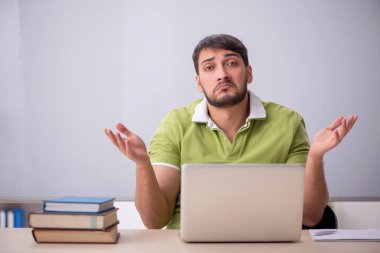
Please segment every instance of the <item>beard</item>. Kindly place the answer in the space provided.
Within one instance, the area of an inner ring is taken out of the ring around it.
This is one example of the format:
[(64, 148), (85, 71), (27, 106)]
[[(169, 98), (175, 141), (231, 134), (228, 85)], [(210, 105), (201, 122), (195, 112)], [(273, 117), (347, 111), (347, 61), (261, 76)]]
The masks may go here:
[(202, 85), (203, 92), (208, 103), (213, 106), (215, 107), (222, 108), (226, 108), (231, 107), (238, 104), (243, 101), (247, 93), (247, 80), (245, 80), (244, 84), (241, 89), (237, 89), (238, 88), (237, 87), (233, 82), (229, 81), (228, 82), (231, 87), (235, 87), (237, 90), (236, 91), (233, 95), (226, 95), (219, 99), (215, 97), (211, 94), (207, 94), (205, 90)]

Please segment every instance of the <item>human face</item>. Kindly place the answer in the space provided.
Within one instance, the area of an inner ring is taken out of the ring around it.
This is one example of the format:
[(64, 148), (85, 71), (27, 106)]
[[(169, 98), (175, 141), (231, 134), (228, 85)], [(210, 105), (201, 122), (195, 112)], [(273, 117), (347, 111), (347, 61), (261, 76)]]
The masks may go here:
[(252, 82), (252, 70), (251, 66), (245, 66), (242, 57), (238, 54), (232, 51), (222, 49), (204, 48), (199, 55), (199, 75), (196, 76), (197, 86), (199, 91), (204, 93), (208, 103), (216, 107), (223, 108), (230, 107), (240, 103), (247, 96), (247, 83)]

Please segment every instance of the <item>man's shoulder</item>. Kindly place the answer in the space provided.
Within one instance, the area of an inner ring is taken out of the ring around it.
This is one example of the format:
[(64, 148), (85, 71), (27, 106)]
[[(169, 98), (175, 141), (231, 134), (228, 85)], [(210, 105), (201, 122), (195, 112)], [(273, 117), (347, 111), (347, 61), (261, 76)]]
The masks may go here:
[(166, 116), (166, 118), (185, 119), (187, 120), (188, 119), (193, 117), (195, 107), (203, 100), (201, 98), (192, 102), (186, 106), (178, 107), (171, 110)]
[(292, 109), (282, 105), (272, 102), (264, 102), (265, 101), (262, 102), (266, 112), (267, 116), (267, 118), (272, 118), (279, 119), (288, 118), (288, 119), (292, 118), (300, 120), (302, 120), (302, 116), (296, 111)]
[(188, 124), (191, 122), (192, 117), (194, 113), (195, 107), (203, 100), (201, 99), (197, 99), (186, 106), (180, 107), (173, 109), (167, 113), (164, 120), (175, 121)]

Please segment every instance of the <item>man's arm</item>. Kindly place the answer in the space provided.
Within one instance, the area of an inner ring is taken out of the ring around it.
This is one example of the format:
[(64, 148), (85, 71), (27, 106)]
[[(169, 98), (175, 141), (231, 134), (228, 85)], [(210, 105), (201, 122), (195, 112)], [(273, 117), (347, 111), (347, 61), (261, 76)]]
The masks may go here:
[(305, 171), (304, 194), (303, 217), (303, 225), (310, 227), (312, 227), (318, 224), (322, 217), (325, 206), (326, 207), (329, 197), (327, 186), (325, 179), (324, 172), (323, 159), (314, 157), (309, 153), (307, 160)]
[(333, 122), (330, 126), (319, 131), (314, 137), (308, 156), (305, 171), (304, 209), (303, 214), (303, 224), (311, 227), (319, 223), (322, 217), (324, 209), (325, 208), (329, 198), (327, 187), (324, 174), (323, 158), (326, 153), (338, 145), (352, 128), (359, 116), (350, 116), (347, 120), (343, 117), (340, 117)]
[[(107, 129), (104, 131), (113, 144), (125, 155), (136, 163), (136, 183), (135, 204), (138, 211), (144, 224), (148, 228), (162, 228), (168, 224), (172, 216), (180, 186), (180, 175), (179, 171), (173, 169), (165, 166), (155, 166), (153, 167), (148, 156), (146, 147), (142, 139), (138, 136), (129, 131), (126, 127), (119, 123), (116, 127), (120, 133), (114, 134), (111, 130)], [(120, 136), (121, 132), (125, 137)]]
[(180, 172), (170, 167), (162, 166), (154, 166), (153, 169), (149, 160), (147, 165), (137, 165), (136, 178), (136, 187), (135, 204), (138, 211), (145, 226), (151, 229), (160, 229), (167, 225), (171, 219), (175, 206), (176, 201), (180, 186)]

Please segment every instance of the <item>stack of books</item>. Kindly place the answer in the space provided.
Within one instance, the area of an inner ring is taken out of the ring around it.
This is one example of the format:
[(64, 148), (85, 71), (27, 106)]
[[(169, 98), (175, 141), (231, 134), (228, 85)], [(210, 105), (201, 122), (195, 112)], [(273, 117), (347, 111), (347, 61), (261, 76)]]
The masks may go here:
[(28, 221), (29, 227), (33, 228), (32, 233), (34, 238), (37, 243), (117, 243), (120, 235), (117, 228), (118, 221), (117, 214), (117, 208), (114, 207), (114, 198), (75, 197), (65, 197), (44, 201), (43, 211), (29, 213), (29, 217)]

